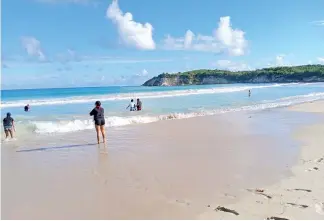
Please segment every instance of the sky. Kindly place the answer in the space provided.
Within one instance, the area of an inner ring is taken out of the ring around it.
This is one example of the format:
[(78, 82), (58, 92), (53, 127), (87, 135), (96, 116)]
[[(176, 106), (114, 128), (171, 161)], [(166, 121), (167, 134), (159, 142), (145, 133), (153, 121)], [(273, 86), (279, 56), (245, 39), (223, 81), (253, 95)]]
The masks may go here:
[(1, 84), (3, 89), (72, 87), (122, 85), (139, 85), (150, 78), (164, 72), (172, 73), (198, 69), (251, 70), (266, 67), (324, 63), (324, 0), (274, 0), (270, 1), (248, 0), (165, 0), (161, 1), (143, 0), (3, 0), (1, 7), (2, 11), (1, 26)]

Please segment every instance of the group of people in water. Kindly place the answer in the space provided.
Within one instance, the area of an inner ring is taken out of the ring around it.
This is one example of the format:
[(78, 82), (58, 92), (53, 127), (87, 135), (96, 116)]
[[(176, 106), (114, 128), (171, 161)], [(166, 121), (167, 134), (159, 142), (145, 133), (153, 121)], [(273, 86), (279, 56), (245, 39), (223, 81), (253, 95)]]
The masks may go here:
[[(96, 100), (95, 104), (95, 108), (90, 112), (90, 116), (93, 116), (93, 118), (97, 135), (97, 139), (98, 145), (100, 142), (100, 133), (102, 136), (103, 142), (105, 142), (105, 125), (104, 108), (101, 107), (101, 102)], [(10, 137), (13, 138), (13, 131), (15, 131), (14, 119), (11, 117), (11, 113), (7, 113), (6, 117), (3, 120), (3, 125), (5, 133), (6, 138)], [(131, 111), (141, 111), (142, 109), (142, 101), (138, 98), (136, 104), (132, 98), (130, 102), (130, 104), (125, 108), (130, 110)], [(24, 108), (24, 111), (27, 112), (31, 109), (28, 103)], [(251, 94), (251, 90), (248, 90), (248, 95), (250, 98)]]
[[(91, 112), (90, 111), (90, 116), (93, 116), (93, 118), (97, 135), (97, 139), (98, 145), (100, 142), (100, 133), (102, 136), (103, 142), (105, 142), (105, 125), (104, 108), (101, 107), (101, 102), (96, 100), (95, 105), (95, 106)], [(15, 131), (14, 119), (11, 117), (11, 113), (7, 113), (6, 117), (3, 120), (3, 125), (6, 138), (10, 137), (8, 136), (10, 135), (12, 139), (13, 137), (13, 131)], [(139, 99), (137, 99), (137, 103), (135, 103), (133, 99), (131, 99), (130, 103), (126, 108), (126, 109), (130, 109), (130, 111), (141, 111), (142, 109), (142, 101)], [(28, 103), (24, 108), (24, 111), (27, 112), (31, 109)], [(250, 98), (251, 94), (251, 90), (248, 90), (248, 95)]]
[[(95, 108), (90, 112), (90, 116), (93, 116), (93, 118), (97, 135), (97, 140), (99, 145), (100, 139), (100, 133), (102, 136), (102, 138), (105, 143), (105, 127), (104, 129), (105, 124), (104, 109), (105, 108), (101, 107), (101, 102), (96, 100), (95, 104)], [(9, 136), (13, 139), (13, 133), (15, 130), (14, 120), (11, 116), (11, 113), (8, 112), (3, 120), (3, 124), (6, 140)], [(128, 105), (126, 109), (130, 109), (130, 111), (141, 111), (142, 109), (142, 101), (139, 99), (137, 99), (137, 103), (136, 104), (132, 98), (131, 101), (129, 105)], [(31, 109), (28, 103), (24, 108), (24, 111), (27, 112)]]
[[(105, 130), (105, 122), (104, 109), (105, 108), (101, 107), (101, 103), (100, 101), (96, 101), (95, 104), (95, 106), (90, 113), (90, 116), (93, 116), (97, 138), (98, 145), (100, 142), (100, 134), (102, 137), (104, 143), (106, 141)], [(140, 99), (137, 99), (137, 103), (135, 104), (134, 100), (132, 98), (130, 103), (126, 108), (126, 109), (130, 108), (130, 111), (141, 111), (142, 109), (142, 103)]]
[(130, 104), (125, 108), (128, 109), (129, 107), (130, 111), (141, 111), (142, 109), (142, 103), (140, 99), (137, 99), (137, 103), (135, 104), (134, 100), (132, 98)]

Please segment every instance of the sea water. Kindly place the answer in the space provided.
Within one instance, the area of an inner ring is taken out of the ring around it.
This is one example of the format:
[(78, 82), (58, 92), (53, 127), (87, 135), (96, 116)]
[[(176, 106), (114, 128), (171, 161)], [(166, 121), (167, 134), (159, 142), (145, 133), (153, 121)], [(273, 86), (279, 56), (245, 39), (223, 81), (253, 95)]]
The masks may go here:
[[(2, 90), (1, 112), (4, 118), (5, 113), (10, 112), (15, 120), (18, 128), (26, 133), (46, 134), (65, 133), (90, 129), (94, 129), (94, 124), (89, 114), (94, 106), (95, 101), (100, 100), (105, 109), (106, 127), (115, 127), (133, 124), (149, 123), (164, 120), (169, 120), (226, 113), (227, 112), (260, 110), (287, 106), (300, 103), (324, 99), (324, 83), (294, 83), (292, 84), (236, 84), (166, 87), (129, 87), (125, 86), (74, 88), (46, 89), (11, 90)], [(143, 106), (142, 111), (131, 112), (126, 109), (132, 98), (136, 101), (137, 97), (142, 100)], [(28, 103), (31, 108), (29, 112), (24, 112), (24, 107)], [(248, 96), (248, 90), (251, 90), (251, 97)]]

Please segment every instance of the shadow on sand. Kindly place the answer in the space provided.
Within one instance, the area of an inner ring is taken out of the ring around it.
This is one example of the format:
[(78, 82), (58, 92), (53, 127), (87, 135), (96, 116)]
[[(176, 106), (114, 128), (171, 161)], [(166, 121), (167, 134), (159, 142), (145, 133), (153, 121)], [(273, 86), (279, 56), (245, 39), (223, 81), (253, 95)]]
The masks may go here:
[(82, 144), (72, 145), (68, 145), (53, 147), (45, 147), (33, 149), (18, 150), (15, 152), (25, 152), (42, 151), (51, 150), (60, 149), (71, 148), (75, 147), (88, 146), (99, 145), (96, 143), (91, 143), (87, 144)]

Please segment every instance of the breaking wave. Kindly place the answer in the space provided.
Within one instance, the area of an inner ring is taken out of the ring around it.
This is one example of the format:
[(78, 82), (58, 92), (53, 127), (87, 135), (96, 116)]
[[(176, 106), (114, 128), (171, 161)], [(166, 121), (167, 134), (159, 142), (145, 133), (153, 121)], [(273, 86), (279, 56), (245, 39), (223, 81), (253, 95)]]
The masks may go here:
[(134, 98), (148, 99), (149, 98), (158, 98), (171, 97), (184, 96), (206, 94), (229, 93), (242, 91), (250, 89), (271, 88), (276, 87), (280, 87), (290, 85), (296, 85), (296, 83), (292, 83), (288, 84), (282, 84), (256, 85), (248, 86), (226, 87), (218, 87), (206, 89), (196, 89), (176, 90), (153, 92), (145, 92), (117, 94), (104, 95), (80, 96), (46, 99), (23, 100), (11, 101), (5, 101), (1, 103), (1, 108), (16, 107), (22, 107), (29, 103), (31, 106), (50, 105), (62, 105), (66, 104), (87, 103), (95, 102), (96, 100), (105, 101), (124, 100), (128, 100)]
[[(128, 125), (135, 124), (142, 124), (155, 122), (163, 120), (167, 120), (180, 119), (190, 118), (202, 116), (207, 116), (229, 112), (262, 110), (266, 109), (284, 107), (297, 104), (319, 100), (324, 99), (324, 93), (311, 93), (306, 95), (286, 97), (277, 100), (267, 101), (257, 104), (238, 107), (206, 110), (196, 111), (198, 112), (180, 113), (171, 113), (162, 115), (152, 116), (146, 116), (144, 115), (140, 116), (122, 117), (114, 116), (106, 118), (106, 127), (115, 127)], [(85, 130), (94, 128), (93, 120), (89, 120), (75, 119), (77, 120), (43, 121), (38, 121), (28, 120), (28, 128), (31, 128), (33, 132), (41, 134), (56, 133), (65, 133), (69, 132)]]

